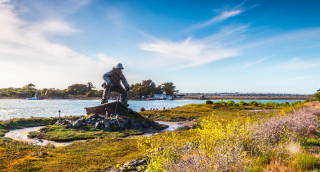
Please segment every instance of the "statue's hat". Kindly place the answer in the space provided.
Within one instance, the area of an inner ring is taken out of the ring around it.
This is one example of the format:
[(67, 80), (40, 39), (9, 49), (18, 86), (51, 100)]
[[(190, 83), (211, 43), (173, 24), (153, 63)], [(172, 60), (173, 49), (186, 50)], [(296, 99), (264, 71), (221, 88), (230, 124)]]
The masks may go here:
[(124, 69), (121, 63), (118, 63), (116, 67), (114, 68)]

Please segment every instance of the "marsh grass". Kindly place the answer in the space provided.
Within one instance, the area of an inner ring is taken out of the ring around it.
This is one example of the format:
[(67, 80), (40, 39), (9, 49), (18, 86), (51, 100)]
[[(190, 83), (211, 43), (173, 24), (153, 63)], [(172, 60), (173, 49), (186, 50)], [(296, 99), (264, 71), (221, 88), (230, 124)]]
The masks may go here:
[[(208, 116), (214, 114), (217, 120), (223, 119), (229, 121), (233, 119), (237, 116), (248, 117), (246, 116), (254, 117), (265, 116), (271, 113), (266, 111), (267, 112), (260, 111), (259, 113), (255, 112), (247, 112), (250, 110), (267, 110), (271, 109), (263, 105), (255, 106), (249, 105), (241, 106), (233, 105), (209, 104), (190, 104), (181, 107), (177, 107), (172, 109), (156, 110), (151, 111), (149, 116), (149, 111), (145, 111), (139, 112), (141, 115), (147, 117), (148, 115), (150, 119), (158, 121), (169, 121), (173, 122), (191, 120), (195, 119), (200, 120)], [(275, 110), (280, 109), (280, 107), (276, 107)]]
[(116, 164), (122, 164), (128, 160), (141, 158), (141, 155), (137, 149), (137, 143), (136, 139), (131, 139), (111, 138), (101, 139), (92, 139), (85, 142), (77, 142), (66, 147), (55, 148), (51, 145), (43, 146), (36, 146), (21, 142), (15, 141), (0, 141), (0, 170), (17, 171), (103, 171), (116, 166)]
[[(305, 137), (305, 144), (318, 143), (318, 139), (313, 140), (305, 135), (305, 126), (312, 123), (315, 118), (306, 116), (303, 122), (299, 122), (299, 117), (292, 118), (291, 114), (298, 117), (301, 113), (315, 115), (309, 111), (301, 111), (297, 110), (293, 114), (293, 110), (301, 108), (291, 106), (283, 107), (276, 113), (258, 112), (250, 113), (246, 110), (256, 109), (261, 110), (268, 108), (264, 106), (250, 106), (206, 105), (189, 105), (168, 110), (152, 111), (153, 118), (170, 120), (181, 119), (198, 119), (197, 129), (190, 129), (178, 130), (171, 133), (165, 132), (150, 137), (128, 138), (111, 137), (90, 139), (84, 142), (77, 142), (65, 147), (55, 148), (51, 145), (43, 146), (35, 146), (15, 141), (0, 141), (0, 170), (17, 171), (102, 171), (119, 166), (130, 160), (146, 158), (149, 171), (245, 171), (299, 171), (316, 170), (319, 165), (319, 161), (316, 155), (307, 152), (305, 147), (293, 154), (287, 147), (292, 143), (301, 143), (300, 138)], [(271, 121), (280, 131), (274, 130), (264, 133), (265, 129), (260, 127), (273, 126), (265, 124)], [(287, 128), (285, 124), (292, 126)], [(298, 131), (303, 133), (294, 133)], [(161, 111), (161, 115), (157, 115)], [(302, 128), (294, 128), (297, 126)]]
[(197, 133), (193, 137), (183, 138), (178, 133), (167, 133), (161, 136), (146, 138), (140, 138), (139, 147), (146, 157), (149, 157), (148, 162), (148, 168), (151, 171), (244, 171), (259, 171), (266, 168), (272, 170), (279, 171), (301, 171), (313, 169), (319, 165), (319, 161), (314, 155), (301, 153), (298, 151), (293, 151), (287, 148), (293, 143), (298, 142), (300, 137), (307, 135), (309, 126), (314, 126), (318, 127), (318, 119), (319, 111), (311, 108), (303, 107), (299, 104), (295, 104), (289, 108), (284, 109), (280, 112), (287, 112), (287, 114), (279, 114), (271, 117), (258, 120), (258, 121), (248, 115), (244, 119), (239, 115), (233, 120), (226, 122), (221, 122), (215, 119), (215, 114), (208, 116), (202, 120), (200, 129), (192, 130)]
[(140, 135), (144, 133), (143, 131), (139, 130), (121, 130), (112, 132), (96, 129), (97, 130), (93, 131), (90, 130), (94, 127), (92, 126), (83, 126), (79, 128), (76, 129), (72, 128), (66, 128), (60, 125), (48, 125), (47, 127), (40, 129), (40, 132), (30, 132), (27, 137), (42, 139), (50, 140), (60, 142), (66, 141), (81, 140), (88, 139), (111, 137), (124, 137), (132, 135)]

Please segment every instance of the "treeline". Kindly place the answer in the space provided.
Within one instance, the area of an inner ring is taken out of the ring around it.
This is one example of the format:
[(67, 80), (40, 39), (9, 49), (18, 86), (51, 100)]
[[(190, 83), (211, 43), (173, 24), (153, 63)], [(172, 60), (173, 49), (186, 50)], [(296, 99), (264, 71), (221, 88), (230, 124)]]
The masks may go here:
[(152, 98), (154, 95), (155, 94), (161, 94), (165, 91), (167, 95), (173, 95), (176, 93), (178, 93), (178, 90), (174, 89), (176, 88), (172, 82), (167, 82), (157, 86), (156, 85), (152, 80), (143, 80), (142, 83), (137, 83), (133, 85), (133, 83), (130, 87), (130, 91), (129, 94), (134, 97), (137, 95), (146, 97), (150, 95)]
[(63, 97), (71, 95), (83, 95), (89, 97), (97, 97), (102, 96), (103, 91), (93, 90), (93, 88), (95, 88), (91, 82), (86, 83), (88, 84), (75, 84), (71, 85), (66, 89), (47, 88), (41, 89), (36, 89), (34, 84), (31, 83), (22, 87), (23, 88), (14, 88), (12, 87), (8, 88), (0, 89), (0, 96), (5, 97), (33, 97), (37, 93), (38, 96), (45, 97)]
[[(21, 88), (14, 88), (12, 87), (8, 88), (0, 89), (0, 97), (21, 97), (19, 98), (28, 97), (34, 97), (37, 92), (37, 96), (46, 97), (55, 97), (76, 96), (99, 97), (101, 97), (103, 93), (103, 90), (96, 90), (92, 83), (88, 82), (87, 84), (75, 84), (71, 85), (66, 89), (46, 88), (40, 89), (36, 89), (34, 84), (31, 83), (26, 85)], [(157, 86), (152, 80), (143, 80), (142, 83), (138, 83), (130, 85), (130, 90), (128, 94), (129, 97), (134, 97), (137, 95), (142, 96), (146, 96), (150, 95), (152, 97), (156, 94), (161, 94), (165, 91), (167, 95), (173, 95), (178, 92), (172, 82), (167, 82)], [(112, 93), (112, 96), (118, 96), (118, 93)]]

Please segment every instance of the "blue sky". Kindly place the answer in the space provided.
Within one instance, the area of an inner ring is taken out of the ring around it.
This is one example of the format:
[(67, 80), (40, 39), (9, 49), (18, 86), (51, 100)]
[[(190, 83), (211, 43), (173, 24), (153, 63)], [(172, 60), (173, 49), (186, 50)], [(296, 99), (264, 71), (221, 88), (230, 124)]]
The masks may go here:
[(11, 87), (21, 87), (29, 83), (35, 84), (37, 88), (67, 88), (70, 84), (92, 82), (99, 90), (102, 82), (102, 76), (120, 61), (125, 68), (123, 72), (131, 85), (151, 78), (157, 85), (166, 82), (173, 82), (180, 92), (248, 92), (305, 93), (315, 93), (320, 87), (320, 15), (319, 11), (320, 1), (273, 1), (269, 0), (241, 1), (145, 1), (71, 0), (0, 0), (0, 88)]

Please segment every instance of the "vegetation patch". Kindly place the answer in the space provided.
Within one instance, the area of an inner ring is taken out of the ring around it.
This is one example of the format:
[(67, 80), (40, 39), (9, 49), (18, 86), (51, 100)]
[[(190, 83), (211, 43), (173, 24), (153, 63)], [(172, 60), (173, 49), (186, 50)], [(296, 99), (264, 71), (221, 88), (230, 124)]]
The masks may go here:
[(61, 142), (66, 141), (81, 140), (98, 138), (113, 137), (124, 137), (132, 135), (139, 135), (144, 133), (143, 131), (139, 130), (126, 130), (112, 131), (114, 132), (96, 129), (92, 132), (93, 126), (85, 126), (87, 127), (82, 126), (82, 127), (78, 129), (70, 128), (66, 128), (60, 125), (50, 125), (46, 127), (41, 129), (40, 128), (40, 132), (29, 132), (28, 137), (49, 140)]
[[(199, 127), (195, 129), (178, 130), (173, 132), (165, 132), (149, 137), (127, 138), (109, 137), (90, 139), (84, 142), (77, 142), (65, 147), (56, 148), (52, 145), (42, 146), (35, 146), (15, 141), (0, 141), (0, 170), (20, 171), (103, 171), (121, 166), (126, 162), (138, 159), (147, 159), (147, 170), (152, 171), (226, 171), (318, 171), (319, 164), (318, 152), (309, 152), (307, 147), (298, 147), (300, 151), (293, 151), (295, 147), (289, 148), (293, 143), (315, 145), (319, 143), (317, 135), (308, 136), (310, 125), (318, 126), (318, 115), (318, 111), (304, 109), (298, 104), (292, 106), (282, 105), (278, 107), (267, 107), (260, 105), (231, 105), (224, 104), (212, 104), (188, 105), (172, 109), (161, 110), (162, 112), (184, 114), (199, 120)], [(249, 112), (248, 109), (261, 110), (272, 108), (278, 110), (272, 114), (263, 111)], [(65, 129), (54, 125), (49, 125), (48, 132)], [(151, 111), (150, 120), (161, 111)], [(142, 116), (148, 116), (148, 111), (141, 112)], [(90, 128), (82, 128), (87, 132), (91, 132)], [(63, 132), (75, 132), (69, 129)], [(144, 119), (137, 116), (132, 116), (138, 119)], [(168, 115), (168, 119), (174, 116)], [(56, 127), (51, 131), (50, 127)]]
[[(262, 110), (271, 110), (269, 109), (279, 110), (285, 107), (290, 107), (295, 105), (283, 104), (278, 106), (274, 105), (269, 107), (264, 104), (256, 104), (252, 102), (245, 105), (241, 105), (232, 101), (224, 102), (225, 101), (216, 102), (208, 101), (204, 104), (191, 104), (185, 105), (181, 107), (177, 107), (172, 109), (168, 109), (147, 111), (143, 111), (139, 112), (142, 116), (148, 117), (153, 120), (158, 121), (169, 121), (174, 122), (190, 120), (196, 119), (200, 120), (205, 118), (205, 117), (214, 115), (218, 120), (223, 119), (229, 121), (237, 116), (248, 117), (257, 117), (261, 115), (265, 116), (271, 113), (269, 112), (265, 112), (261, 111)], [(254, 111), (250, 112), (248, 110), (261, 110), (260, 113)], [(207, 102), (213, 102), (212, 103)]]

